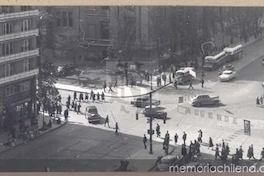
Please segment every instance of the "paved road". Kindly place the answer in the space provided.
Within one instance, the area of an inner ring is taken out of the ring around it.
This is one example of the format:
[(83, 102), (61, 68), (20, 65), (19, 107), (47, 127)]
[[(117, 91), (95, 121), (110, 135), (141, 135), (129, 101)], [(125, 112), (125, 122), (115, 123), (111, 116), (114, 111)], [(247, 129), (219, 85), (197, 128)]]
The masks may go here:
[[(131, 159), (129, 166), (130, 169), (136, 171), (148, 171), (153, 166), (157, 158), (156, 153), (159, 157), (165, 153), (161, 149), (161, 144), (154, 142), (154, 155), (149, 155), (147, 150), (143, 149), (142, 138), (129, 135), (121, 134), (117, 135), (113, 132), (108, 131), (76, 124), (70, 122), (61, 128), (21, 146), (15, 148), (0, 155), (0, 171), (14, 171), (12, 172), (21, 171), (44, 171), (44, 166), (49, 166), (52, 172), (53, 171), (114, 171), (119, 165), (120, 160)], [(145, 160), (141, 159), (144, 155), (148, 157), (144, 157)]]

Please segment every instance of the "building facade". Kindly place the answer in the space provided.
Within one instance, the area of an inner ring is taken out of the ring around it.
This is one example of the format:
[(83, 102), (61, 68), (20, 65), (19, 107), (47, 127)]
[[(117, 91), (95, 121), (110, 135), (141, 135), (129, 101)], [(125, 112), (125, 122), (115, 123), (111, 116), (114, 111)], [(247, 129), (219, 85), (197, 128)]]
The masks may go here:
[(37, 61), (38, 56), (39, 58), (39, 50), (36, 44), (36, 38), (39, 34), (39, 30), (37, 28), (37, 21), (39, 16), (39, 12), (35, 7), (29, 6), (1, 6), (0, 9), (0, 83), (0, 128), (2, 132), (7, 130), (11, 132), (17, 137), (20, 131), (23, 131), (25, 128), (30, 127), (36, 124), (36, 81), (39, 71)]
[[(108, 48), (110, 47), (109, 22), (110, 22), (109, 15), (109, 6), (76, 6), (72, 7), (70, 6), (66, 7), (59, 6), (55, 7), (49, 7), (49, 13), (54, 15), (56, 20), (54, 30), (54, 36), (56, 36), (56, 41), (54, 42), (60, 45), (64, 43), (68, 40), (69, 41), (74, 40), (77, 45), (76, 54), (72, 57), (75, 57), (76, 63), (80, 63), (92, 61), (99, 61), (104, 59), (107, 55)], [(57, 47), (57, 57), (61, 51), (59, 47)]]

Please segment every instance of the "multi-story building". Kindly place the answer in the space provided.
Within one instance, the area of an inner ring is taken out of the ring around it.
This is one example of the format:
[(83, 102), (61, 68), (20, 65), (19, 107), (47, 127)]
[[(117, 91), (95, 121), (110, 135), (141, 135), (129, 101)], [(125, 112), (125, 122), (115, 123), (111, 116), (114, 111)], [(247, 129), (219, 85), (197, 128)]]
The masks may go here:
[(78, 50), (74, 56), (77, 63), (81, 63), (86, 61), (103, 60), (107, 55), (108, 48), (110, 47), (109, 32), (109, 6), (73, 6), (75, 7), (68, 6), (66, 7), (59, 6), (55, 7), (49, 7), (49, 13), (55, 16), (56, 21), (54, 25), (55, 25), (53, 32), (56, 39), (55, 43), (61, 42), (62, 44), (68, 40), (62, 40), (71, 37), (71, 40), (77, 40), (79, 45), (77, 49)]
[[(36, 44), (36, 38), (40, 32), (37, 28), (37, 22), (39, 15), (39, 11), (35, 8), (31, 6), (0, 6), (0, 80), (0, 128), (2, 132), (4, 128), (12, 128), (16, 135), (23, 129), (26, 127), (30, 127), (34, 124), (36, 124), (36, 79), (39, 72), (37, 61), (39, 54), (39, 50)], [(12, 126), (5, 127), (6, 121), (12, 121)]]

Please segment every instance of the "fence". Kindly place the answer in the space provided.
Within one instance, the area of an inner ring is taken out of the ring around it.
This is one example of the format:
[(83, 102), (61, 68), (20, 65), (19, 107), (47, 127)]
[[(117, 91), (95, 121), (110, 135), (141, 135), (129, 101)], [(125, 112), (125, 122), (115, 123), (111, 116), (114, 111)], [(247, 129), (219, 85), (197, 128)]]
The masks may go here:
[(180, 114), (190, 115), (194, 115), (199, 117), (206, 118), (213, 120), (216, 120), (222, 122), (231, 123), (237, 125), (241, 121), (242, 123), (242, 119), (239, 119), (235, 117), (232, 117), (227, 115), (217, 114), (219, 113), (208, 112), (204, 110), (196, 109), (190, 107), (186, 107), (181, 105), (178, 105), (177, 108), (177, 112), (182, 113)]

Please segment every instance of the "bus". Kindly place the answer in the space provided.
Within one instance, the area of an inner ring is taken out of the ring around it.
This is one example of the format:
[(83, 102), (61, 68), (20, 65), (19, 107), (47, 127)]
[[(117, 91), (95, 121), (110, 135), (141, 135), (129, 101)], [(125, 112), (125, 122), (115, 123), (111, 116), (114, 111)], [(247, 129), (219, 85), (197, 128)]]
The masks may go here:
[(194, 68), (192, 67), (182, 67), (184, 68), (180, 68), (177, 72), (176, 70), (175, 79), (175, 80), (177, 83), (178, 84), (185, 84), (187, 82), (191, 81), (192, 77), (193, 77), (190, 73), (190, 71), (194, 71)]
[(239, 59), (241, 59), (243, 55), (243, 48), (241, 44), (239, 45), (238, 45), (232, 48), (228, 47), (224, 48), (224, 51), (228, 54), (227, 61), (227, 62)]
[(227, 56), (228, 56), (226, 52), (224, 51), (223, 51), (218, 54), (214, 56), (206, 56), (205, 58), (204, 69), (209, 70), (213, 70), (226, 63)]

